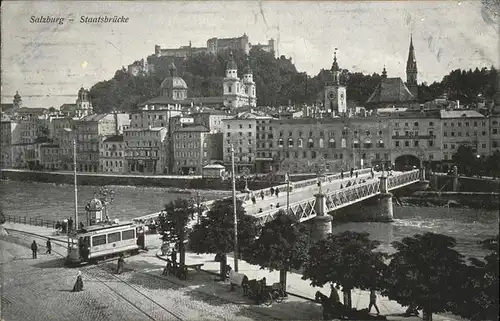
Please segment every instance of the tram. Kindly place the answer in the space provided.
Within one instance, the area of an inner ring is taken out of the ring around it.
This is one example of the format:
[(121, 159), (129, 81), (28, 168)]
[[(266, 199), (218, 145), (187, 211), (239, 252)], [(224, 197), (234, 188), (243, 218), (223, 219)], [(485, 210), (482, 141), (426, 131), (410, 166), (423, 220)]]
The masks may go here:
[(68, 242), (66, 263), (70, 265), (79, 264), (87, 262), (95, 262), (123, 254), (137, 254), (141, 249), (145, 249), (146, 245), (145, 243), (144, 226), (130, 222), (101, 223), (82, 228), (75, 233), (68, 236)]

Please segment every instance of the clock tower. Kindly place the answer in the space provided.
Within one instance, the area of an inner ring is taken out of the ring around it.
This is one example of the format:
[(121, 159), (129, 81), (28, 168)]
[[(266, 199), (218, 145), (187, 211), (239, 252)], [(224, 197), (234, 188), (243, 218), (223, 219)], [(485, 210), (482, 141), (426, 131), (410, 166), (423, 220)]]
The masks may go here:
[(331, 78), (325, 83), (324, 111), (329, 114), (333, 117), (338, 117), (347, 112), (347, 108), (346, 101), (347, 100), (346, 93), (346, 88), (343, 84), (341, 73), (340, 69), (337, 62), (336, 52), (336, 48), (334, 54), (334, 59), (330, 73), (329, 78)]

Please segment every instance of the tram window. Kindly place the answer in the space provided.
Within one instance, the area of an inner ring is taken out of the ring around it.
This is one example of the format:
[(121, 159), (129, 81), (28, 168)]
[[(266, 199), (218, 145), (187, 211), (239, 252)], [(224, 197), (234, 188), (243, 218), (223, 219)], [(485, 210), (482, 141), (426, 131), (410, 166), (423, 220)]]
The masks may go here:
[(122, 234), (122, 240), (132, 239), (135, 238), (134, 232), (136, 231), (132, 230), (126, 230), (128, 231), (123, 231)]
[(92, 246), (96, 246), (106, 244), (106, 235), (99, 235), (97, 236), (93, 236), (92, 239)]
[(121, 233), (119, 232), (114, 232), (116, 233), (112, 233), (108, 234), (108, 243), (112, 243), (117, 242), (121, 240)]

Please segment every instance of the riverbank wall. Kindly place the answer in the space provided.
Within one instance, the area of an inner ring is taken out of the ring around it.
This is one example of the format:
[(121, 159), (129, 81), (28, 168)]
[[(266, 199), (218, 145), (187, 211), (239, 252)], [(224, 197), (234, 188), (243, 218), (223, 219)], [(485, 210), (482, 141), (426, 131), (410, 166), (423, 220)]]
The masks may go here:
[[(130, 186), (160, 187), (165, 188), (169, 187), (181, 190), (195, 189), (208, 190), (221, 190), (228, 191), (232, 189), (231, 180), (204, 179), (200, 176), (176, 176), (158, 175), (154, 176), (138, 175), (130, 175), (91, 173), (78, 173), (77, 178), (79, 185), (102, 186), (109, 185)], [(2, 169), (0, 172), (0, 178), (5, 180), (20, 181), (28, 181), (45, 183), (64, 184), (74, 184), (74, 179), (73, 172), (57, 172), (35, 171), (12, 169)], [(253, 190), (265, 188), (271, 186), (269, 182), (265, 181), (250, 181), (247, 186)], [(237, 190), (242, 190), (246, 184), (239, 180), (236, 185)]]
[(425, 206), (452, 207), (467, 207), (479, 209), (499, 209), (500, 201), (500, 194), (493, 192), (447, 192), (425, 191), (419, 191), (414, 193), (410, 196), (398, 198), (397, 202), (403, 205)]

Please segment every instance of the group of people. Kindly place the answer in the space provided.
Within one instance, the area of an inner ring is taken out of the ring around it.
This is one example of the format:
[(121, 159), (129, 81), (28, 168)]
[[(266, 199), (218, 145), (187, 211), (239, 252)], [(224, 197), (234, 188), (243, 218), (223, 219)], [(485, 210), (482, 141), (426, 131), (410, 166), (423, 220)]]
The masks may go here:
[[(55, 225), (57, 235), (59, 235), (59, 233), (64, 233), (62, 234), (71, 233), (74, 229), (74, 222), (72, 218), (69, 218), (62, 221), (63, 222), (57, 221)], [(84, 228), (84, 224), (83, 222), (79, 222), (78, 227), (79, 229), (83, 229)]]
[[(38, 245), (34, 239), (31, 245), (32, 254), (32, 258), (34, 259), (37, 259), (38, 247)], [(52, 246), (50, 239), (47, 239), (46, 244), (46, 254), (51, 254)]]
[[(369, 314), (373, 306), (377, 312), (377, 314), (380, 314), (380, 312), (376, 302), (377, 300), (377, 296), (374, 289), (370, 289), (370, 297), (368, 309)], [(335, 302), (340, 302), (340, 298), (338, 292), (338, 290), (341, 288), (337, 285), (332, 284), (330, 285), (331, 289), (330, 298), (331, 299)], [(344, 302), (346, 302), (346, 298), (344, 296)]]

